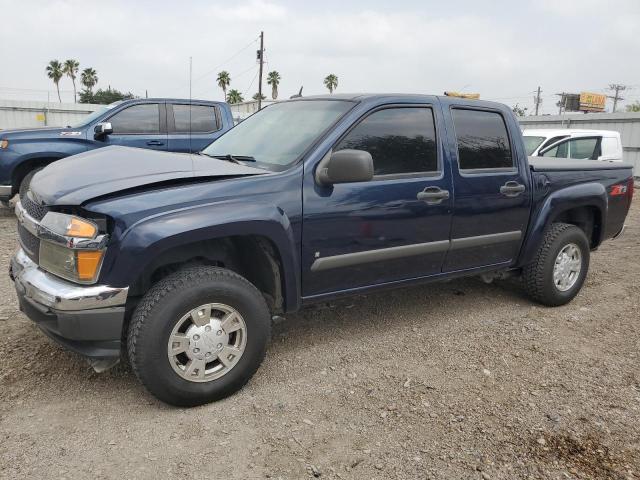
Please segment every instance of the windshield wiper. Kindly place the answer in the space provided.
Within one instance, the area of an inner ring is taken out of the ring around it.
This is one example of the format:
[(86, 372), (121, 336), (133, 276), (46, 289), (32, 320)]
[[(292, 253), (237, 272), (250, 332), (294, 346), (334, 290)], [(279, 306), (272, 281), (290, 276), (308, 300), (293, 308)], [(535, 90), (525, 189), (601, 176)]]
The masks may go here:
[(195, 154), (207, 156), (213, 158), (224, 160), (234, 163), (239, 164), (243, 161), (252, 162), (256, 162), (255, 158), (251, 156), (237, 155), (225, 154), (227, 155), (213, 155), (203, 152), (205, 151), (200, 151)]

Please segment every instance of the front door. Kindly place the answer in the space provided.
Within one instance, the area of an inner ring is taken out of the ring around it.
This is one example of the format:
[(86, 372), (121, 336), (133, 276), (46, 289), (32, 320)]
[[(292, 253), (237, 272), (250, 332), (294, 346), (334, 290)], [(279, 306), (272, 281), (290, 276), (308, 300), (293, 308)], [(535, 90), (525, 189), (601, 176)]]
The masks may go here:
[(145, 103), (136, 104), (119, 111), (104, 121), (111, 123), (114, 132), (103, 139), (104, 146), (116, 145), (167, 151), (166, 115), (164, 103)]
[(498, 264), (507, 264), (515, 260), (524, 237), (528, 221), (531, 196), (527, 166), (517, 163), (518, 153), (523, 156), (525, 152), (517, 152), (509, 136), (506, 122), (511, 122), (511, 131), (519, 128), (512, 116), (505, 118), (501, 112), (488, 109), (461, 108), (443, 101), (450, 113), (447, 117), (450, 144), (456, 146), (452, 153), (455, 157), (452, 162), (455, 191), (454, 210), (451, 231), (451, 248), (446, 258), (443, 271), (448, 272)]
[(316, 185), (313, 168), (305, 171), (303, 191), (303, 233), (302, 252), (303, 296), (310, 297), (440, 273), (449, 242), (452, 199), (450, 172), (444, 159), (444, 153), (436, 132), (444, 131), (439, 106), (435, 105), (388, 105), (369, 112), (333, 146), (333, 150), (356, 149), (370, 152), (374, 162), (374, 179), (368, 182), (338, 184), (328, 187)]

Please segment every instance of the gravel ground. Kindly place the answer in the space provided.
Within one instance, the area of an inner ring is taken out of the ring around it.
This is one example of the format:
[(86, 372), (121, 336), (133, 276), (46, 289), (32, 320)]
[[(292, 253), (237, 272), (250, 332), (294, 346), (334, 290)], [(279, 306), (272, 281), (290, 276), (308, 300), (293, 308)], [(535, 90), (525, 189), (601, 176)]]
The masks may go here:
[[(568, 306), (552, 309), (531, 304), (514, 281), (488, 285), (473, 279), (370, 295), (292, 315), (276, 325), (266, 361), (245, 389), (224, 401), (189, 410), (167, 407), (148, 395), (125, 365), (98, 375), (81, 359), (52, 343), (18, 310), (12, 284), (5, 274), (0, 277), (0, 478), (235, 478), (449, 479), (578, 478), (640, 479), (640, 202), (636, 201), (625, 237), (606, 244), (592, 256), (591, 270), (581, 294)], [(0, 212), (0, 272), (6, 272), (15, 244), (14, 217), (3, 208)]]

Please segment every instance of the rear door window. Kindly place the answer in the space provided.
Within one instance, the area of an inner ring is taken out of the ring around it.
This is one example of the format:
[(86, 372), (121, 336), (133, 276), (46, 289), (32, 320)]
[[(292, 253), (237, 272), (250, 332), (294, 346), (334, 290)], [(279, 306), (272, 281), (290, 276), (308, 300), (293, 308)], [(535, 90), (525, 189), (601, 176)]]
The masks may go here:
[(129, 107), (117, 113), (108, 119), (112, 126), (114, 134), (160, 134), (160, 110), (158, 104), (141, 104)]
[(173, 104), (173, 108), (175, 123), (175, 127), (174, 132), (179, 133), (207, 133), (219, 130), (216, 113), (216, 107), (212, 106), (198, 105)]
[(599, 139), (595, 137), (589, 138), (577, 138), (569, 140), (569, 156), (573, 159), (596, 159), (599, 155)]
[(509, 138), (504, 120), (501, 114), (496, 112), (477, 110), (454, 108), (452, 112), (457, 143), (459, 167), (463, 171), (503, 169), (513, 169), (514, 165)]
[(546, 157), (563, 158), (567, 158), (568, 152), (568, 147), (569, 141), (564, 141), (544, 152), (543, 152), (541, 156)]
[(397, 107), (380, 110), (371, 114), (365, 118), (349, 132), (343, 140), (335, 147), (335, 151), (346, 149), (354, 149), (367, 151), (372, 155), (374, 166), (374, 175), (397, 175), (415, 173), (434, 173), (438, 171), (436, 136), (433, 112), (429, 107)]

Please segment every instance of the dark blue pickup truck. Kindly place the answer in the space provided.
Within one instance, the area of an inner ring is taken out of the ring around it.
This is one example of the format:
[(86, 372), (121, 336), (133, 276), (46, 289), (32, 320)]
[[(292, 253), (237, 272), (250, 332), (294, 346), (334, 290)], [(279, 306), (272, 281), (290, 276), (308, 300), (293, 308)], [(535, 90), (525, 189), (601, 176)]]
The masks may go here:
[(227, 103), (196, 100), (164, 99), (136, 99), (117, 102), (97, 110), (76, 125), (60, 128), (44, 128), (0, 131), (0, 201), (7, 206), (8, 202), (20, 189), (25, 190), (34, 172), (59, 159), (97, 148), (115, 145), (144, 148), (163, 151), (186, 152), (198, 152), (233, 126), (232, 114)]
[(566, 304), (579, 292), (587, 274), (591, 250), (622, 232), (633, 194), (632, 168), (625, 164), (562, 159), (527, 159), (518, 122), (506, 106), (489, 102), (420, 95), (333, 95), (295, 99), (270, 105), (227, 132), (197, 155), (159, 152), (115, 146), (83, 153), (50, 165), (36, 175), (16, 206), (21, 248), (12, 260), (11, 271), (22, 310), (57, 342), (90, 358), (97, 371), (109, 367), (125, 353), (139, 379), (155, 396), (171, 404), (189, 406), (220, 399), (241, 388), (258, 369), (269, 342), (272, 317), (340, 296), (468, 276), (481, 276), (486, 280), (518, 275), (532, 300), (551, 306)]

